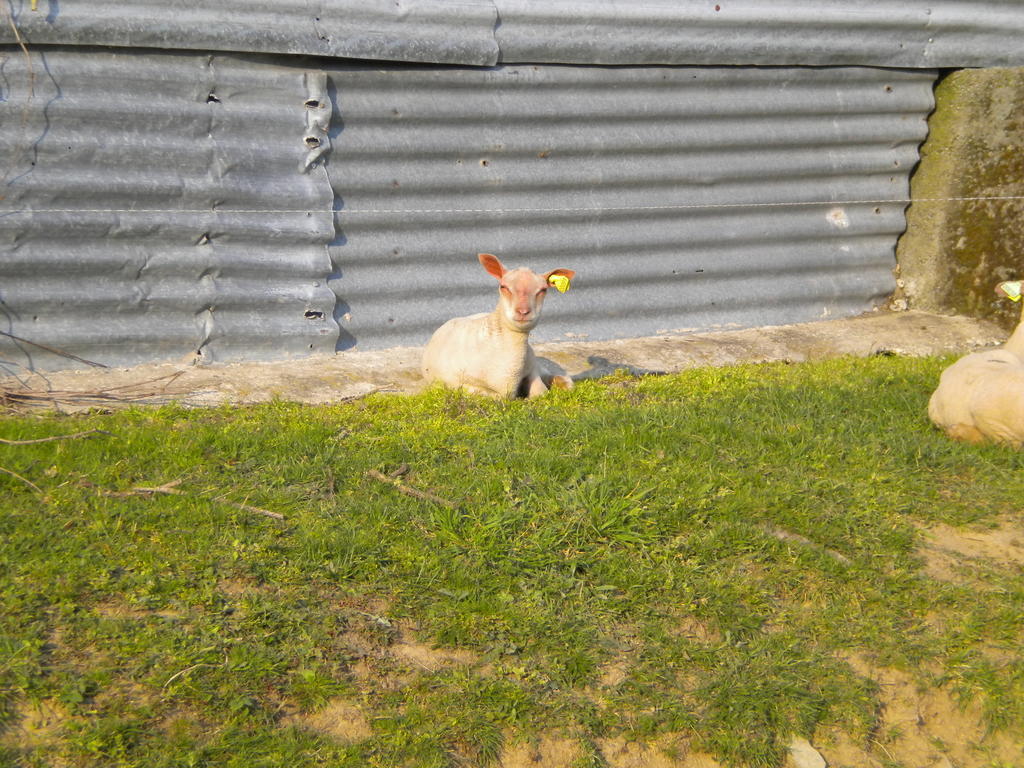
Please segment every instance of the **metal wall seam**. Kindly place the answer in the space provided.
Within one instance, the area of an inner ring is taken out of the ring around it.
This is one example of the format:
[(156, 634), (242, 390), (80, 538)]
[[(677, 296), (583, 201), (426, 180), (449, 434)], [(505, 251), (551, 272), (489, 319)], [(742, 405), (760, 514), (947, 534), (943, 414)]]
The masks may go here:
[(935, 72), (855, 68), (602, 68), (528, 65), (489, 70), (343, 66), (330, 69), (344, 126), (335, 138), (330, 167), (337, 199), (339, 239), (330, 249), (339, 270), (331, 284), (338, 295), (341, 348), (422, 344), (444, 319), (493, 307), (494, 283), (476, 264), (475, 253), (488, 250), (510, 263), (545, 270), (560, 266), (578, 270), (572, 291), (549, 301), (535, 335), (538, 340), (623, 338), (736, 325), (772, 325), (864, 312), (893, 290), (894, 245), (903, 228), (908, 181), (931, 107)]
[[(34, 92), (29, 95), (27, 64), (18, 49), (7, 49), (0, 141), (13, 161), (6, 176), (0, 211), (0, 331), (111, 366), (172, 359), (228, 360), (289, 357), (334, 351), (338, 330), (333, 318), (334, 298), (326, 283), (331, 270), (327, 244), (334, 239), (332, 192), (320, 159), (304, 174), (299, 167), (308, 161), (308, 79), (303, 69), (220, 56), (54, 48), (33, 51)], [(69, 367), (69, 360), (4, 335), (0, 340), (0, 366), (41, 370)]]

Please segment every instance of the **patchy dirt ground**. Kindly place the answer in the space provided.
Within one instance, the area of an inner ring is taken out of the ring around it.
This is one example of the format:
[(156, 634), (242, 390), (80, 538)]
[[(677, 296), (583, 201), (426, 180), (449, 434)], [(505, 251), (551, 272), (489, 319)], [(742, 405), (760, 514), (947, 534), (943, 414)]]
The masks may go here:
[[(784, 768), (983, 768), (1024, 765), (1024, 745), (1009, 734), (987, 731), (979, 702), (959, 702), (947, 688), (927, 687), (902, 670), (880, 666), (864, 654), (850, 653), (841, 657), (856, 673), (876, 684), (880, 728), (867, 739), (856, 739), (836, 728), (822, 728), (810, 741), (795, 736), (790, 744)], [(367, 689), (409, 684), (419, 675), (458, 667), (472, 674), (489, 676), (494, 670), (474, 653), (436, 648), (415, 639), (415, 627), (390, 622), (371, 612), (360, 612), (369, 627), (384, 622), (385, 639), (372, 640), (355, 631), (346, 640), (362, 659), (354, 668), (358, 684)], [(920, 552), (930, 572), (947, 581), (964, 581), (983, 560), (995, 567), (1018, 569), (1024, 567), (1024, 529), (1017, 520), (1007, 520), (992, 529), (958, 530), (941, 524), (925, 530), (925, 542)], [(668, 733), (649, 741), (635, 741), (620, 737), (600, 739), (593, 745), (608, 768), (724, 768), (720, 762), (695, 747), (691, 733)], [(499, 768), (574, 768), (586, 754), (583, 740), (570, 729), (544, 731), (534, 738), (507, 740), (496, 763)], [(288, 715), (286, 723), (317, 731), (343, 743), (353, 743), (371, 737), (366, 718), (355, 700), (336, 699), (312, 715)], [(587, 692), (598, 701), (623, 681), (632, 660), (628, 652), (608, 669), (598, 684)], [(46, 725), (36, 718), (29, 725), (44, 734)], [(385, 605), (373, 609), (386, 612)]]
[[(880, 728), (867, 739), (856, 739), (836, 728), (823, 728), (809, 741), (795, 736), (790, 744), (784, 768), (988, 768), (1024, 765), (1024, 745), (1011, 734), (990, 732), (984, 724), (980, 702), (959, 702), (947, 687), (926, 687), (903, 670), (881, 666), (864, 654), (848, 653), (840, 657), (859, 675), (876, 684)], [(996, 526), (982, 529), (957, 529), (941, 524), (926, 528), (920, 552), (929, 574), (944, 581), (971, 583), (978, 567), (1024, 569), (1024, 527), (1017, 519), (1005, 519)], [(415, 640), (415, 627), (387, 623), (387, 640), (382, 643), (363, 642), (360, 685), (371, 687), (387, 686), (397, 675), (412, 677), (446, 668), (462, 668), (476, 675), (492, 675), (492, 668), (471, 652), (435, 648)], [(600, 739), (594, 745), (608, 768), (722, 768), (722, 764), (694, 747), (690, 733), (663, 734), (651, 741), (634, 741), (621, 737)], [(584, 744), (573, 731), (553, 730), (527, 740), (509, 739), (496, 762), (500, 768), (573, 768), (585, 754)], [(370, 737), (365, 719), (355, 703), (339, 699), (314, 715), (294, 718), (291, 723), (318, 731), (345, 743)], [(608, 666), (598, 684), (588, 693), (598, 701), (623, 681), (633, 660), (628, 652)], [(720, 640), (699, 626), (682, 629), (711, 642)], [(373, 613), (365, 612), (369, 624), (384, 621)], [(385, 612), (385, 605), (373, 609)]]
[[(668, 373), (701, 366), (721, 366), (745, 362), (778, 361), (799, 362), (848, 355), (897, 354), (915, 356), (946, 353), (961, 353), (1002, 342), (1007, 334), (994, 325), (973, 319), (916, 312), (874, 312), (856, 318), (762, 328), (600, 342), (560, 342), (534, 345), (537, 352), (550, 366), (563, 368), (577, 380), (599, 377), (623, 368), (637, 374)], [(180, 363), (147, 364), (129, 368), (100, 368), (52, 373), (21, 373), (0, 380), (0, 389), (51, 392), (53, 400), (71, 410), (72, 393), (103, 391), (109, 394), (108, 402), (96, 402), (91, 405), (115, 404), (118, 400), (160, 402), (174, 399), (193, 406), (267, 401), (276, 398), (315, 404), (334, 402), (376, 391), (415, 392), (423, 385), (418, 371), (422, 348), (407, 347), (373, 351), (346, 351), (330, 357), (271, 362), (202, 366)]]

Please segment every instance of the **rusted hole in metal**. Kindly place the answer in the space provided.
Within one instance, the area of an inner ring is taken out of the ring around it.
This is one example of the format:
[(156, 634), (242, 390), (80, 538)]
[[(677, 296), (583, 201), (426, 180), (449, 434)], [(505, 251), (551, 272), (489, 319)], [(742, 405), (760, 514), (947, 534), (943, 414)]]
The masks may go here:
[(304, 140), (306, 146), (311, 149), (315, 149), (319, 147), (321, 143), (320, 138), (313, 136), (306, 136)]
[(308, 319), (323, 319), (324, 313), (320, 311), (312, 310), (308, 310), (304, 312), (304, 317)]
[(210, 92), (207, 97), (207, 103), (218, 103), (216, 104), (222, 103), (220, 99), (214, 92)]
[(309, 99), (304, 102), (305, 106), (309, 109), (318, 109), (322, 108), (323, 104), (319, 100), (315, 99)]

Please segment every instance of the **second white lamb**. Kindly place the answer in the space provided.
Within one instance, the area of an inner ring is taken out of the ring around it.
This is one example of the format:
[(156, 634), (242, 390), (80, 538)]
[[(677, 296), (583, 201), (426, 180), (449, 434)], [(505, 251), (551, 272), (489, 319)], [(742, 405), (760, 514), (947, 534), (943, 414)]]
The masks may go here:
[[(943, 371), (937, 388), (930, 399), (928, 411), (930, 419), (953, 439), (976, 443), (987, 441), (1004, 443), (1020, 448), (1024, 443), (1024, 320), (1001, 348), (967, 354)], [(1020, 300), (1021, 283), (1017, 282), (1002, 282), (995, 289), (999, 295)]]

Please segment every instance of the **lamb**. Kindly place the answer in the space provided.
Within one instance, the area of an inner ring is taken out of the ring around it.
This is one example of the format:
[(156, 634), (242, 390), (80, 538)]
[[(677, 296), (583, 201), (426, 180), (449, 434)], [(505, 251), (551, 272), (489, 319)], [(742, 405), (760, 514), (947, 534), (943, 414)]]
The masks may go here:
[(557, 268), (541, 276), (528, 269), (507, 270), (495, 255), (482, 253), (477, 256), (484, 269), (499, 281), (499, 301), (492, 312), (450, 319), (434, 332), (426, 348), (422, 364), (422, 372), (426, 382), (439, 381), (447, 386), (499, 398), (534, 397), (544, 394), (550, 386), (572, 388), (572, 380), (565, 376), (548, 377), (548, 383), (544, 381), (538, 361), (528, 342), (528, 335), (538, 322), (548, 285), (554, 285), (563, 293), (575, 275), (573, 270)]
[[(930, 399), (928, 411), (930, 419), (953, 439), (979, 443), (989, 440), (1008, 444), (1019, 449), (1024, 442), (1024, 318), (1003, 347), (966, 355), (943, 371), (938, 387)], [(1019, 301), (1021, 294), (1021, 282), (1002, 282), (996, 288), (997, 294)]]

